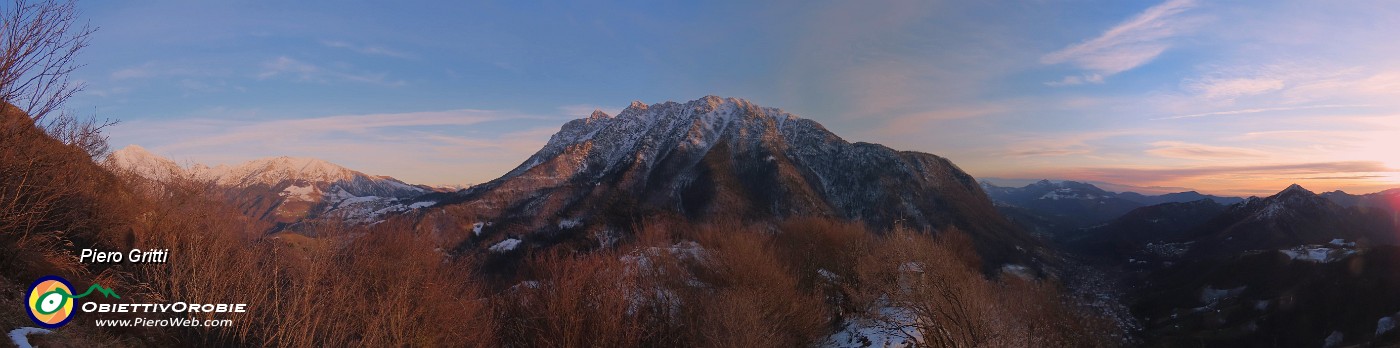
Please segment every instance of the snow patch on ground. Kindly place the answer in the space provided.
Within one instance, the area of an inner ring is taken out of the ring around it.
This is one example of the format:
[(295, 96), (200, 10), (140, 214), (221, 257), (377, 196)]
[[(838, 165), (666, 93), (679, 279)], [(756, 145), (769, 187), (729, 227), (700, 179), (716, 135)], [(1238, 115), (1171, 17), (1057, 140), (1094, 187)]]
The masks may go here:
[[(639, 275), (643, 277), (666, 274), (667, 268), (658, 266), (656, 258), (672, 257), (680, 261), (704, 265), (708, 259), (708, 253), (704, 248), (694, 241), (681, 241), (669, 247), (651, 247), (635, 249), (630, 253), (619, 258), (624, 264), (624, 273), (631, 275)], [(650, 288), (630, 288), (625, 291), (628, 301), (627, 314), (634, 314), (645, 306), (654, 303), (662, 304), (670, 308), (672, 313), (679, 313), (682, 304), (679, 296), (671, 289), (658, 285)], [(691, 274), (683, 274), (686, 285), (695, 288), (703, 288), (710, 286), (702, 282)], [(683, 268), (680, 272), (686, 272)]]
[(381, 198), (377, 196), (363, 196), (359, 197), (353, 197), (342, 200), (341, 203), (343, 205), (348, 205), (364, 203), (368, 202), (372, 202), (380, 200)]
[(492, 252), (502, 253), (514, 250), (517, 248), (522, 241), (518, 239), (513, 238), (509, 238), (493, 245), (488, 249)]
[(43, 334), (48, 334), (53, 332), (46, 329), (31, 327), (20, 327), (9, 332), (8, 335), (14, 344), (20, 348), (30, 348), (34, 347), (28, 341), (28, 335)]
[(570, 219), (561, 219), (558, 223), (558, 228), (563, 229), (574, 228), (582, 225), (582, 218), (572, 218)]
[(1380, 336), (1395, 329), (1399, 321), (1400, 323), (1400, 311), (1390, 316), (1382, 317), (1377, 321), (1377, 326), (1375, 330), (1375, 336)]
[(1029, 268), (1023, 265), (1015, 264), (1007, 264), (1002, 267), (1001, 271), (1004, 273), (1014, 275), (1023, 279), (1030, 280), (1035, 278), (1033, 274)]
[(1323, 246), (1313, 245), (1306, 245), (1278, 251), (1286, 255), (1292, 260), (1319, 263), (1328, 263), (1340, 260), (1356, 253), (1354, 249), (1340, 248), (1331, 248)]
[(279, 195), (290, 200), (313, 201), (319, 196), (320, 192), (312, 185), (304, 186), (292, 185), (285, 188)]
[(482, 222), (477, 222), (472, 225), (472, 230), (474, 234), (474, 235), (479, 236), (482, 234), (482, 230), (485, 224)]
[(921, 273), (923, 272), (923, 268), (921, 264), (917, 262), (911, 262), (907, 262), (901, 265), (898, 269), (901, 272), (912, 272)]
[(410, 205), (409, 206), (410, 209), (418, 209), (423, 208), (430, 207), (436, 204), (438, 202), (432, 201), (425, 201), (423, 202), (417, 202)]
[(1335, 347), (1340, 345), (1344, 338), (1344, 335), (1339, 331), (1333, 331), (1330, 335), (1325, 338), (1323, 347)]
[[(821, 347), (841, 348), (870, 347), (906, 347), (917, 346), (916, 342), (908, 342), (904, 336), (895, 333), (895, 331), (901, 330), (909, 333), (916, 340), (923, 340), (919, 333), (911, 326), (906, 325), (898, 328), (891, 327), (890, 323), (880, 322), (863, 318), (853, 318), (845, 321), (841, 330), (829, 336), (817, 346)], [(881, 315), (888, 320), (909, 323), (912, 318), (906, 311), (891, 307), (881, 308)]]

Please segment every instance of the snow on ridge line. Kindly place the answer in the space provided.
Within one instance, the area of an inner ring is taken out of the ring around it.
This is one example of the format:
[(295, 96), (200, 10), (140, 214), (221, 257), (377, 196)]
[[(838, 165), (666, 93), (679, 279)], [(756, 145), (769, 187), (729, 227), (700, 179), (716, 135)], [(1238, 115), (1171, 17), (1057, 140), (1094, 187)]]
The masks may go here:
[(234, 165), (220, 164), (212, 167), (202, 164), (194, 164), (184, 168), (168, 158), (151, 153), (138, 145), (133, 144), (113, 152), (106, 161), (115, 167), (129, 170), (155, 180), (163, 180), (173, 176), (187, 175), (204, 180), (212, 181), (221, 186), (241, 187), (259, 184), (274, 185), (287, 180), (302, 180), (317, 183), (339, 184), (354, 190), (387, 191), (427, 193), (427, 189), (405, 183), (391, 177), (369, 175), (318, 158), (282, 156), (256, 159)]

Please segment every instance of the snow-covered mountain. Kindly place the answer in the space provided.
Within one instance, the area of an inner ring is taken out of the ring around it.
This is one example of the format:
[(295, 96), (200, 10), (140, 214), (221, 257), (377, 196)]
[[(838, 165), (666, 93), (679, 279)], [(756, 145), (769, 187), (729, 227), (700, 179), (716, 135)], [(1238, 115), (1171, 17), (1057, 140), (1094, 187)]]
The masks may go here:
[(1251, 197), (1242, 202), (1231, 205), (1215, 217), (1188, 232), (1180, 242), (1192, 242), (1198, 245), (1199, 254), (1229, 254), (1250, 250), (1291, 248), (1301, 245), (1326, 244), (1336, 239), (1340, 239), (1365, 245), (1395, 244), (1398, 238), (1394, 233), (1396, 226), (1390, 215), (1374, 210), (1366, 210), (1342, 206), (1295, 184), (1271, 196), (1263, 198)]
[(460, 193), (437, 228), (471, 230), (481, 221), (493, 222), (495, 232), (531, 236), (526, 242), (545, 243), (627, 228), (642, 217), (669, 214), (697, 221), (727, 217), (751, 221), (767, 221), (793, 216), (827, 216), (861, 221), (882, 228), (898, 225), (935, 229), (955, 226), (971, 233), (982, 251), (1001, 258), (1017, 252), (1012, 246), (1033, 246), (1036, 242), (1000, 216), (975, 180), (946, 159), (926, 153), (894, 150), (878, 144), (846, 142), (817, 123), (774, 108), (759, 106), (743, 99), (709, 96), (684, 103), (670, 102), (647, 105), (636, 101), (614, 117), (598, 110), (588, 117), (567, 122), (539, 151), (504, 176)]
[(141, 146), (133, 144), (113, 152), (105, 159), (107, 165), (116, 168), (120, 168), (149, 179), (163, 181), (189, 174), (186, 170), (170, 159), (151, 153)]
[(1000, 187), (984, 181), (981, 185), (1003, 214), (1025, 228), (1038, 234), (1055, 237), (1073, 233), (1081, 229), (1102, 224), (1144, 204), (1123, 198), (1116, 193), (1103, 190), (1091, 184), (1072, 181), (1056, 181), (1042, 180), (1023, 187)]
[(373, 222), (388, 213), (399, 212), (431, 205), (427, 202), (414, 202), (409, 200), (431, 192), (430, 188), (407, 184), (388, 176), (372, 176), (325, 161), (311, 158), (277, 157), (253, 160), (235, 166), (221, 165), (210, 167), (198, 163), (184, 168), (167, 158), (153, 154), (139, 146), (131, 145), (111, 154), (106, 160), (108, 167), (128, 171), (152, 180), (165, 181), (180, 178), (212, 183), (221, 190), (227, 198), (247, 215), (278, 224), (278, 228), (308, 219), (321, 218), (334, 218), (357, 223)]

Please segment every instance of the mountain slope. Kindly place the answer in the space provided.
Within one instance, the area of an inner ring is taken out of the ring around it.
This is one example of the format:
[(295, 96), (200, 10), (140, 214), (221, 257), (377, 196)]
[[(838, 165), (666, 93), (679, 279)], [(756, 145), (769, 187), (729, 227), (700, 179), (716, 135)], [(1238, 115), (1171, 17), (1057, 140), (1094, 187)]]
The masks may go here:
[(187, 169), (166, 158), (153, 154), (138, 146), (132, 145), (112, 153), (105, 162), (109, 167), (128, 171), (149, 179), (161, 181), (179, 178), (199, 180), (214, 184), (226, 198), (246, 215), (277, 224), (276, 230), (304, 220), (324, 217), (359, 223), (373, 222), (383, 215), (425, 206), (431, 203), (420, 203), (414, 206), (405, 200), (431, 192), (428, 188), (406, 184), (390, 177), (372, 176), (321, 160), (308, 158), (278, 157), (253, 160), (233, 167), (223, 165), (212, 167), (197, 164)]
[(1228, 197), (1202, 194), (1196, 191), (1187, 191), (1157, 195), (1145, 195), (1134, 192), (1120, 192), (1117, 197), (1124, 199), (1140, 203), (1146, 205), (1154, 205), (1166, 203), (1177, 203), (1198, 201), (1204, 199), (1209, 200), (1218, 204), (1226, 205), (1233, 204), (1244, 201), (1244, 198), (1236, 197)]
[[(1169, 255), (1151, 255), (1158, 253), (1171, 252), (1173, 243), (1182, 242), (1186, 233), (1215, 217), (1227, 208), (1207, 198), (1198, 201), (1178, 203), (1166, 203), (1138, 208), (1123, 215), (1106, 224), (1087, 229), (1079, 233), (1062, 238), (1062, 243), (1074, 251), (1095, 256), (1117, 256), (1135, 254), (1140, 259)], [(1149, 244), (1162, 247), (1147, 247)]]
[(1330, 201), (1298, 185), (1294, 184), (1272, 196), (1264, 198), (1254, 198), (1232, 205), (1219, 215), (1192, 231), (1193, 239), (1198, 240), (1201, 252), (1235, 252), (1248, 250), (1285, 248), (1308, 244), (1325, 244), (1337, 238), (1369, 245), (1396, 243), (1394, 225), (1390, 216), (1378, 212), (1344, 207)]
[[(1131, 286), (1132, 309), (1144, 324), (1143, 336), (1149, 346), (1231, 346), (1270, 345), (1262, 342), (1291, 342), (1305, 345), (1391, 343), (1400, 338), (1393, 330), (1400, 306), (1393, 295), (1400, 286), (1394, 267), (1397, 263), (1396, 226), (1390, 215), (1377, 210), (1341, 206), (1295, 184), (1270, 197), (1252, 198), (1223, 208), (1192, 202), (1200, 206), (1161, 205), (1135, 210), (1098, 233), (1100, 246), (1109, 245), (1109, 252), (1098, 255), (1121, 258), (1108, 266), (1122, 273)], [(1165, 218), (1178, 219), (1154, 224), (1148, 222)]]
[(983, 187), (1002, 213), (1024, 228), (1056, 239), (1073, 238), (1083, 229), (1097, 227), (1140, 207), (1168, 203), (1181, 203), (1207, 199), (1220, 204), (1233, 204), (1244, 200), (1239, 198), (1206, 195), (1193, 191), (1155, 195), (1145, 195), (1133, 192), (1116, 193), (1104, 190), (1092, 184), (1073, 181), (1059, 181), (1041, 180), (1022, 187), (1001, 187), (986, 181), (982, 182)]
[(670, 102), (648, 105), (636, 101), (614, 118), (601, 112), (565, 124), (542, 149), (506, 175), (458, 194), (448, 212), (456, 219), (440, 219), (434, 226), (440, 230), (478, 230), (476, 222), (492, 222), (487, 232), (529, 235), (535, 243), (587, 242), (588, 235), (624, 229), (645, 215), (671, 214), (694, 220), (733, 218), (748, 221), (766, 221), (795, 216), (824, 216), (863, 221), (872, 226), (886, 228), (898, 225), (935, 229), (953, 226), (971, 232), (983, 254), (1002, 260), (1020, 252), (1014, 246), (1035, 246), (1035, 241), (999, 216), (974, 179), (944, 158), (925, 153), (897, 151), (875, 144), (846, 142), (816, 122), (740, 99), (709, 96), (685, 103)]
[(1142, 203), (1120, 198), (1116, 193), (1105, 191), (1093, 185), (1073, 181), (1053, 182), (1046, 179), (1020, 188), (999, 187), (986, 182), (981, 183), (992, 200), (996, 202), (1001, 211), (1026, 228), (1047, 236), (1058, 237), (1085, 228), (1101, 224), (1144, 205)]

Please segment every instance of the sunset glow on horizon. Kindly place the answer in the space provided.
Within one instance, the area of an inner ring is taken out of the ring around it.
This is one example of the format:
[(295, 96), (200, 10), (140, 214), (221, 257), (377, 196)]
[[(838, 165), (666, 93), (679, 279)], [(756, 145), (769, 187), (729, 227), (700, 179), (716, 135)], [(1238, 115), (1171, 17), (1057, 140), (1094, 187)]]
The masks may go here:
[(818, 121), (844, 139), (945, 156), (977, 178), (1078, 180), (1112, 183), (1151, 192), (1191, 190), (1224, 195), (1270, 195), (1295, 182), (1315, 192), (1369, 193), (1400, 187), (1400, 59), (1399, 3), (1383, 1), (1346, 2), (1157, 0), (1153, 1), (801, 2), (706, 2), (686, 5), (649, 3), (529, 5), (520, 3), (448, 4), (237, 3), (191, 4), (180, 1), (83, 4), (81, 16), (99, 28), (81, 59), (87, 64), (74, 75), (88, 85), (70, 104), (82, 113), (123, 121), (109, 130), (114, 149), (134, 143), (183, 163), (220, 164), (281, 155), (321, 158), (359, 171), (429, 185), (481, 183), (495, 178), (524, 161), (564, 123), (599, 109), (614, 114), (632, 102), (690, 101), (708, 95), (742, 98)]

